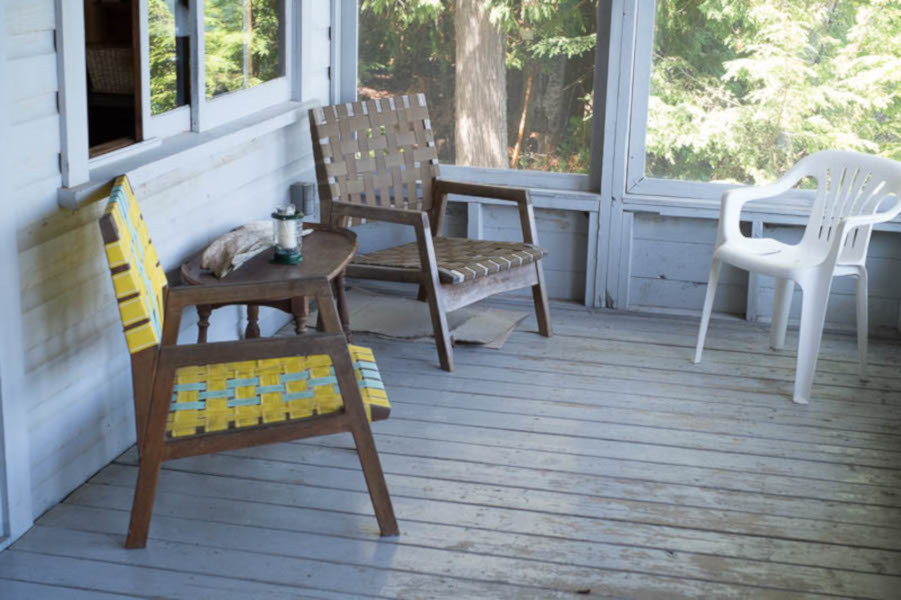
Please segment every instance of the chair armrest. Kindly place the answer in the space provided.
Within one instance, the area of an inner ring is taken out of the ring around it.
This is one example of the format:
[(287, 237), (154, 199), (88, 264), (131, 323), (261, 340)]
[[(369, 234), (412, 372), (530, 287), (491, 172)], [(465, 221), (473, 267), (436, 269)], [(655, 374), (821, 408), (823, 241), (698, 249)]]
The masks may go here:
[(163, 345), (160, 349), (160, 369), (175, 369), (186, 366), (192, 366), (216, 363), (269, 359), (290, 356), (307, 356), (317, 354), (333, 354), (342, 350), (346, 351), (347, 343), (343, 333), (316, 333), (296, 336), (273, 338), (260, 338), (248, 340), (178, 345)]
[(435, 180), (434, 194), (438, 197), (447, 193), (488, 198), (514, 202), (518, 204), (523, 237), (525, 243), (537, 244), (537, 229), (535, 225), (533, 209), (528, 189), (506, 186), (478, 184), (444, 179), (439, 178)]
[(332, 215), (361, 218), (415, 226), (423, 223), (423, 217), (428, 218), (426, 212), (381, 206), (352, 204), (338, 201), (332, 201), (331, 206)]
[(226, 283), (198, 286), (181, 286), (169, 288), (167, 296), (167, 308), (176, 308), (181, 309), (187, 306), (210, 304), (233, 304), (248, 303), (271, 300), (279, 300), (303, 296), (312, 296), (329, 293), (328, 281), (324, 278), (313, 278), (278, 281), (268, 281), (263, 285), (255, 283)]
[(844, 221), (846, 232), (857, 227), (876, 224), (889, 221), (901, 214), (901, 197), (896, 197), (894, 203), (889, 209), (870, 215), (863, 215), (847, 217)]
[(480, 184), (437, 178), (434, 184), (434, 191), (436, 195), (450, 193), (469, 196), (489, 198), (514, 202), (527, 205), (531, 203), (528, 190), (521, 188), (506, 186)]
[(839, 222), (837, 234), (833, 238), (828, 260), (837, 260), (844, 246), (848, 236), (855, 228), (863, 226), (869, 226), (888, 221), (901, 214), (901, 197), (896, 197), (894, 203), (889, 209), (870, 215), (862, 215), (846, 217)]
[(774, 197), (789, 190), (810, 173), (807, 159), (802, 159), (782, 177), (774, 182), (761, 186), (750, 186), (728, 190), (722, 194), (718, 240), (717, 245), (730, 238), (743, 237), (739, 226), (742, 206), (752, 200)]

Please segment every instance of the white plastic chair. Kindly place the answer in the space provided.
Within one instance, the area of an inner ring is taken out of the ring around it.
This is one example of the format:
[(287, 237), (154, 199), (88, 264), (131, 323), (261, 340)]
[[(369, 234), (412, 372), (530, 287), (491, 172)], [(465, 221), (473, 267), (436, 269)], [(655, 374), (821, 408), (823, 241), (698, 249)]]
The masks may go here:
[[(868, 246), (874, 224), (891, 220), (901, 212), (901, 162), (851, 152), (823, 151), (802, 159), (782, 178), (768, 185), (730, 190), (723, 194), (717, 239), (694, 357), (694, 363), (700, 362), (722, 262), (741, 268), (777, 278), (769, 346), (777, 350), (783, 348), (795, 281), (800, 285), (803, 295), (793, 402), (808, 404), (815, 370), (832, 278), (836, 276), (857, 276), (857, 315), (858, 345), (861, 379), (867, 379), (867, 271), (865, 265)], [(739, 231), (741, 208), (748, 201), (776, 196), (789, 190), (808, 175), (816, 180), (817, 188), (810, 218), (801, 241), (794, 246), (769, 238), (747, 238)]]

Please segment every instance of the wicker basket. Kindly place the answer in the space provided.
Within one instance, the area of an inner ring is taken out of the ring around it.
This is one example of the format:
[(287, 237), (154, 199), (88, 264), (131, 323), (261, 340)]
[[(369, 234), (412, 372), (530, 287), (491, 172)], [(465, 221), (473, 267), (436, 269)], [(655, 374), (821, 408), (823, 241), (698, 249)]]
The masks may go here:
[(86, 49), (86, 59), (90, 90), (99, 93), (126, 95), (134, 95), (135, 86), (133, 51), (130, 46), (121, 46), (99, 45), (91, 44)]

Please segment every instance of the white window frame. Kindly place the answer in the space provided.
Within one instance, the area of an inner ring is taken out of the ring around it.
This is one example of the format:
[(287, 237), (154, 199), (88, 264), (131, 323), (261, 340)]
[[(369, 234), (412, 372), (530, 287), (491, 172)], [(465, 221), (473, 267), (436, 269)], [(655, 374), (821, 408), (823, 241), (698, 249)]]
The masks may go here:
[[(594, 103), (590, 165), (590, 173), (557, 172), (523, 169), (477, 167), (466, 165), (441, 164), (442, 172), (450, 177), (476, 183), (517, 186), (542, 190), (553, 190), (562, 192), (591, 193), (597, 194), (600, 190), (601, 169), (605, 123), (605, 115), (596, 109), (605, 107), (600, 97), (606, 95), (607, 82), (606, 78), (608, 53), (607, 40), (603, 32), (609, 22), (609, 0), (598, 0), (597, 12), (598, 36), (595, 52), (594, 81)], [(358, 50), (356, 46), (351, 51), (346, 49), (339, 60), (342, 67), (341, 102), (357, 101), (357, 60)], [(345, 12), (353, 5), (353, 20), (358, 31), (359, 3), (355, 0), (341, 0)], [(566, 209), (570, 204), (565, 197), (561, 197), (561, 208)], [(346, 24), (352, 18), (345, 15), (341, 21)], [(354, 30), (353, 43), (357, 44), (358, 34)], [(344, 74), (350, 69), (353, 74), (352, 78)], [(582, 206), (580, 199), (571, 206)], [(352, 62), (346, 55), (352, 54)]]
[[(614, 25), (616, 48), (617, 58), (612, 56), (611, 61), (617, 61), (621, 74), (619, 85), (613, 90), (616, 121), (626, 126), (612, 142), (612, 152), (615, 157), (613, 194), (622, 197), (624, 202), (640, 205), (651, 203), (704, 210), (708, 216), (718, 216), (721, 196), (726, 191), (747, 185), (739, 183), (706, 182), (648, 177), (646, 173), (646, 142), (653, 45), (655, 30), (656, 0), (614, 0), (613, 13), (622, 17)], [(777, 215), (805, 215), (814, 197), (814, 191), (794, 189), (768, 201), (755, 203), (756, 207), (748, 206), (751, 212), (767, 212)]]
[(725, 190), (736, 188), (737, 184), (688, 181), (648, 177), (646, 173), (646, 146), (647, 126), (656, 7), (656, 0), (632, 0), (627, 2), (632, 10), (623, 10), (623, 30), (633, 30), (631, 53), (628, 47), (622, 47), (621, 60), (630, 60), (632, 73), (631, 86), (626, 90), (619, 91), (628, 95), (618, 98), (621, 103), (626, 97), (630, 101), (628, 146), (623, 153), (626, 158), (625, 195), (671, 197), (718, 201)]
[(299, 80), (300, 61), (296, 60), (298, 33), (297, 17), (300, 13), (298, 5), (311, 0), (282, 0), (284, 75), (245, 90), (239, 90), (210, 99), (206, 98), (203, 32), (203, 0), (191, 0), (189, 18), (192, 29), (191, 48), (191, 103), (159, 115), (151, 115), (148, 20), (148, 0), (139, 0), (141, 87), (143, 141), (95, 158), (89, 157), (87, 113), (87, 84), (85, 72), (85, 32), (83, 4), (64, 0), (56, 0), (57, 25), (56, 29), (61, 127), (61, 164), (62, 188), (72, 188), (89, 182), (92, 170), (142, 153), (158, 147), (163, 139), (185, 132), (201, 133), (248, 116), (280, 103), (299, 99), (299, 90), (294, 82)]

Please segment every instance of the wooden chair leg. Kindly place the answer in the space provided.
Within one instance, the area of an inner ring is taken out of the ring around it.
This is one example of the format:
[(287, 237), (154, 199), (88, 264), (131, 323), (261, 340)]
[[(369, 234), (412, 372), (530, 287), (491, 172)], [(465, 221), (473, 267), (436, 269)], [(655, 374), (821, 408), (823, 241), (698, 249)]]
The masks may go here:
[(426, 287), (423, 285), (419, 285), (417, 295), (417, 301), (424, 302), (428, 300), (428, 295)]
[(536, 262), (536, 270), (538, 282), (532, 286), (532, 292), (539, 332), (542, 336), (549, 337), (552, 335), (552, 331), (548, 301), (545, 282), (541, 262)]
[(160, 451), (150, 452), (141, 452), (139, 463), (139, 470), (125, 547), (129, 549), (144, 548), (146, 545), (150, 521), (161, 464)]
[(450, 336), (447, 320), (443, 294), (441, 290), (436, 257), (427, 213), (422, 213), (422, 221), (415, 226), (418, 246), (422, 268), (422, 278), (420, 285), (425, 288), (428, 299), (435, 340), (438, 351), (441, 368), (449, 372), (454, 370), (452, 341)]
[(444, 370), (450, 372), (454, 371), (454, 364), (452, 340), (450, 335), (442, 293), (436, 281), (431, 281), (431, 285), (427, 285), (427, 293), (434, 335), (439, 356), (440, 367)]
[[(360, 391), (358, 387), (352, 359), (347, 347), (343, 345), (329, 352), (333, 362), (335, 378), (343, 400), (348, 424), (354, 440), (361, 466), (382, 536), (398, 535), (398, 528), (392, 505)], [(327, 307), (324, 311), (324, 324), (335, 333), (339, 331), (337, 311), (329, 300), (320, 296), (322, 303)]]
[(336, 277), (334, 285), (336, 294), (335, 295), (338, 311), (340, 317), (341, 325), (348, 343), (352, 343), (353, 336), (350, 327), (349, 316), (345, 286), (346, 284), (345, 275), (343, 272)]
[(364, 421), (352, 429), (357, 451), (375, 514), (380, 530), (381, 536), (393, 536), (399, 534), (398, 526), (380, 462), (370, 428), (368, 423)]
[(141, 445), (138, 474), (127, 537), (125, 544), (126, 548), (142, 548), (146, 546), (149, 527), (158, 479), (164, 452), (166, 424), (174, 376), (174, 369), (162, 368), (157, 371), (154, 380), (146, 427)]
[(290, 302), (292, 315), (293, 315), (295, 323), (295, 333), (298, 335), (304, 334), (307, 329), (307, 321), (309, 314), (309, 301), (307, 297), (298, 297), (292, 298)]

